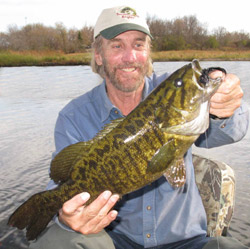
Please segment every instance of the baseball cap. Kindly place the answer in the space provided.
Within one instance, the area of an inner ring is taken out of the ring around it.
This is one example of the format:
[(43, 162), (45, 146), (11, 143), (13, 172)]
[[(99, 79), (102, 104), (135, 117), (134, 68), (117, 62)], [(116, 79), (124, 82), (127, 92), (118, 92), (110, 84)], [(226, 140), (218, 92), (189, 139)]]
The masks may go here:
[(147, 24), (145, 19), (140, 16), (136, 10), (130, 7), (126, 6), (117, 6), (119, 7), (108, 8), (103, 10), (97, 20), (94, 30), (94, 40), (98, 35), (102, 35), (104, 38), (108, 39), (112, 39), (118, 35), (126, 31), (133, 30), (141, 31), (142, 32), (148, 35), (152, 38), (152, 36), (150, 33), (149, 28)]

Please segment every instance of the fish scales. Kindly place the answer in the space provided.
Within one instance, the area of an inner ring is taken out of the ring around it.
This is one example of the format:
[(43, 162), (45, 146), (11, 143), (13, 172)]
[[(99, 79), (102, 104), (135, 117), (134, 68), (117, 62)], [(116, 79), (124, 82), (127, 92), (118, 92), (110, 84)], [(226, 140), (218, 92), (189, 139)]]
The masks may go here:
[[(132, 191), (148, 183), (149, 174), (147, 174), (147, 166), (154, 154), (162, 147), (165, 142), (163, 133), (158, 129), (152, 128), (152, 124), (146, 122), (142, 130), (134, 127), (132, 134), (130, 129), (123, 128), (128, 125), (124, 122), (120, 127), (116, 127), (114, 131), (106, 135), (105, 140), (102, 139), (91, 148), (89, 155), (89, 162), (86, 163), (85, 174), (80, 173), (79, 169), (82, 169), (82, 162), (79, 160), (71, 179), (75, 180), (74, 175), (78, 178), (82, 176), (81, 181), (86, 181), (84, 190), (93, 189), (97, 190), (91, 195), (94, 200), (101, 191), (108, 189), (115, 193), (122, 195)], [(105, 143), (108, 143), (112, 157), (107, 153), (102, 157), (95, 153), (96, 149), (101, 150), (100, 147), (103, 147)], [(144, 133), (146, 133), (147, 139), (144, 139)], [(94, 166), (91, 162), (92, 161), (96, 162)], [(134, 132), (136, 128), (139, 132)], [(118, 148), (116, 144), (120, 144)], [(130, 164), (130, 168), (126, 166)]]
[(52, 160), (50, 177), (59, 185), (55, 189), (38, 193), (32, 196), (15, 211), (9, 219), (8, 224), (21, 229), (27, 228), (26, 236), (28, 240), (33, 240), (43, 231), (49, 222), (67, 200), (79, 193), (86, 191), (90, 193), (91, 197), (87, 204), (91, 203), (102, 191), (109, 190), (121, 196), (136, 190), (152, 182), (165, 174), (168, 181), (174, 188), (183, 186), (185, 182), (185, 166), (183, 162), (183, 156), (199, 135), (208, 128), (208, 107), (210, 97), (220, 84), (221, 80), (212, 80), (206, 74), (212, 70), (202, 70), (197, 60), (192, 62), (179, 69), (163, 82), (124, 119), (115, 120), (101, 131), (92, 140), (71, 145), (64, 149)]

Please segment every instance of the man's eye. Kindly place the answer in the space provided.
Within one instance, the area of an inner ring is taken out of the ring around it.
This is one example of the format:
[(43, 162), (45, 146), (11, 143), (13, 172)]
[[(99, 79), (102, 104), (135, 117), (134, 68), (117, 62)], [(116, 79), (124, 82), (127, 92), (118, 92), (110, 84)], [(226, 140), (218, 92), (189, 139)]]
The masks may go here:
[(135, 45), (137, 46), (135, 47), (139, 47), (137, 48), (142, 47), (143, 47), (143, 44), (139, 43)]

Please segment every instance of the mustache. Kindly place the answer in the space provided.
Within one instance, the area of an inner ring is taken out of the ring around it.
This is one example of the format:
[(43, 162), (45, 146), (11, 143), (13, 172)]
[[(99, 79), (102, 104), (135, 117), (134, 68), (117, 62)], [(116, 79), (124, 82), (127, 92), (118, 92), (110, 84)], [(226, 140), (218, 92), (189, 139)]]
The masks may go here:
[(124, 64), (116, 66), (115, 68), (117, 69), (121, 69), (131, 67), (139, 68), (143, 68), (143, 66), (139, 63), (124, 63)]

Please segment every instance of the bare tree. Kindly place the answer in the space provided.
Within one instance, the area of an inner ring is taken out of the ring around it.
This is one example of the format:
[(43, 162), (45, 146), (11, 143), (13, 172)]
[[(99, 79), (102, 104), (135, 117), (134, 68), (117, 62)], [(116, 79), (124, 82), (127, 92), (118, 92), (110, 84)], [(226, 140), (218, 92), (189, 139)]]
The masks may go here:
[[(155, 16), (152, 17), (148, 15), (147, 18), (147, 22), (154, 38), (152, 42), (153, 49), (157, 51), (170, 50), (195, 49), (200, 49), (209, 48), (214, 49), (226, 47), (250, 49), (250, 36), (242, 31), (230, 33), (224, 27), (219, 27), (210, 34), (209, 34), (205, 25), (199, 22), (199, 21), (195, 15), (185, 16), (181, 18), (176, 18), (172, 20), (163, 20)], [(29, 50), (35, 50), (39, 51), (50, 50), (62, 51), (68, 53), (82, 52), (90, 48), (93, 40), (93, 27), (85, 25), (82, 29), (68, 29), (61, 23), (56, 23), (54, 27), (47, 27), (42, 24), (29, 24), (19, 29), (16, 25), (9, 26), (7, 33), (0, 33), (0, 50), (12, 50), (16, 51)]]

